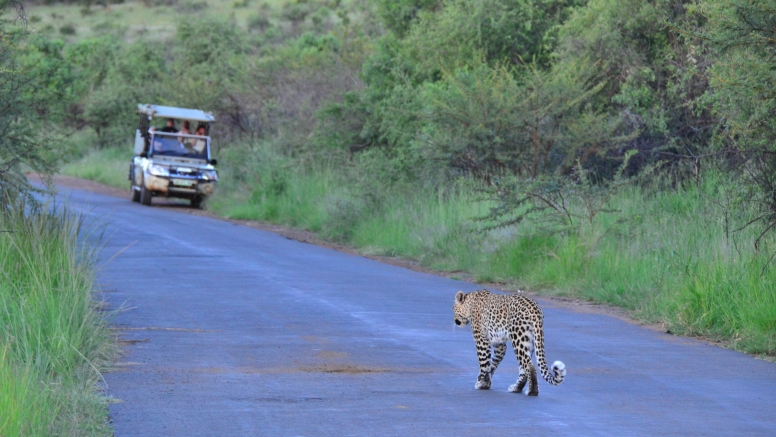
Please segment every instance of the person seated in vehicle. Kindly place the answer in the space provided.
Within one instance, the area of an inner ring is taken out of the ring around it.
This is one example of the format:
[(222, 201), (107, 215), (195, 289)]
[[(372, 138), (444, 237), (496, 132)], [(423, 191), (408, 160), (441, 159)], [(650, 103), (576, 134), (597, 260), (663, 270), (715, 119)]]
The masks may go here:
[[(200, 154), (204, 152), (207, 143), (205, 138), (196, 138), (193, 144), (192, 149), (196, 152)], [(206, 136), (206, 127), (203, 125), (199, 125), (196, 130), (195, 135), (202, 136), (202, 137)]]
[(175, 127), (175, 120), (171, 118), (170, 117), (167, 121), (167, 125), (160, 130), (161, 132), (168, 133), (178, 133), (178, 131)]
[[(190, 149), (193, 144), (192, 138), (180, 136), (178, 137), (178, 141), (183, 148)], [(182, 134), (189, 135), (191, 134), (190, 129), (190, 123), (187, 119), (183, 123), (182, 129), (177, 133)]]
[(182, 129), (177, 133), (190, 135), (191, 134), (190, 127), (190, 122), (187, 120), (186, 119), (183, 123)]

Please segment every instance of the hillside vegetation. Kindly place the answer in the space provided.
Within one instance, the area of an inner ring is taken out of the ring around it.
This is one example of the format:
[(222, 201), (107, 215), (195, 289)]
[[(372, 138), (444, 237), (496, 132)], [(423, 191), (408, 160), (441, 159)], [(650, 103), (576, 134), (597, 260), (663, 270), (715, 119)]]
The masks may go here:
[(221, 171), (220, 190), (206, 207), (224, 216), (269, 221), (304, 228), (374, 253), (411, 257), (433, 268), (473, 273), (480, 280), (502, 281), (549, 293), (565, 294), (623, 306), (645, 320), (662, 322), (673, 332), (714, 337), (750, 353), (776, 355), (776, 290), (774, 286), (776, 207), (775, 91), (776, 1), (723, 0), (363, 0), (233, 1), (150, 0), (142, 2), (31, 5), (28, 12), (37, 29), (26, 45), (24, 64), (45, 73), (48, 88), (60, 92), (60, 104), (50, 109), (69, 136), (66, 172), (122, 185), (118, 172), (136, 125), (136, 103), (155, 103), (212, 110), (219, 121), (214, 134)]

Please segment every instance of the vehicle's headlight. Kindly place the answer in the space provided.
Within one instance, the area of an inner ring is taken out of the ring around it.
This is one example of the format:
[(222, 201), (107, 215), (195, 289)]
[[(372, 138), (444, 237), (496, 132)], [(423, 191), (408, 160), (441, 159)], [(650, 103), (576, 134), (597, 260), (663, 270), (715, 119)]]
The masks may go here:
[(213, 181), (217, 181), (218, 179), (217, 174), (215, 170), (203, 170), (201, 173), (201, 178), (204, 180)]
[(155, 164), (148, 167), (148, 172), (153, 175), (158, 176), (169, 176), (169, 169), (165, 167), (158, 165), (155, 165)]

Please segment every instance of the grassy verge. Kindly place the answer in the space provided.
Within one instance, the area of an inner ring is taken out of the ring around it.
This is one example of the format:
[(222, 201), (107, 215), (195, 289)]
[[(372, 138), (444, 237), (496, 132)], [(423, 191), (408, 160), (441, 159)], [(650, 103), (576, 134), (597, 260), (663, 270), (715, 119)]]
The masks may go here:
[(130, 147), (122, 148), (94, 149), (88, 151), (79, 159), (66, 164), (62, 167), (61, 172), (63, 174), (96, 181), (108, 185), (120, 188), (129, 189), (129, 183), (128, 176), (129, 165), (133, 155)]
[[(616, 212), (604, 215), (592, 225), (573, 233), (543, 234), (542, 223), (526, 222), (517, 227), (485, 232), (478, 231), (476, 218), (486, 214), (488, 207), (470, 189), (459, 187), (431, 190), (395, 187), (387, 188), (348, 176), (344, 170), (323, 165), (306, 171), (266, 150), (237, 148), (223, 150), (219, 193), (209, 201), (207, 208), (224, 217), (264, 221), (310, 230), (328, 239), (345, 242), (367, 253), (412, 258), (433, 269), (468, 272), (480, 280), (502, 282), (544, 293), (572, 296), (623, 307), (644, 321), (664, 323), (672, 332), (687, 335), (700, 335), (724, 341), (732, 347), (755, 354), (776, 355), (776, 267), (764, 268), (772, 251), (754, 252), (753, 242), (760, 230), (751, 227), (732, 232), (750, 218), (750, 212), (730, 207), (726, 231), (724, 205), (726, 196), (714, 174), (708, 174), (702, 183), (665, 191), (631, 187), (613, 197), (606, 208)], [(776, 248), (774, 240), (763, 241), (763, 247)], [(102, 159), (85, 157), (95, 163)], [(101, 151), (103, 157), (113, 152)]]
[(101, 315), (96, 311), (92, 293), (94, 282), (94, 252), (81, 239), (82, 225), (78, 217), (63, 210), (52, 212), (27, 206), (21, 206), (10, 212), (0, 212), (0, 310), (0, 436), (94, 436), (111, 435), (107, 419), (106, 399), (99, 394), (100, 375), (97, 370), (109, 362), (114, 350), (111, 339)]

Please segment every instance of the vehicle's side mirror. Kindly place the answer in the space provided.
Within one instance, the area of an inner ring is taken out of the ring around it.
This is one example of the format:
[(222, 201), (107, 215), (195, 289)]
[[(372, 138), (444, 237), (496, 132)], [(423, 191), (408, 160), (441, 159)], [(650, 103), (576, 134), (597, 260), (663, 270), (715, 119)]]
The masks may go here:
[(147, 158), (148, 156), (148, 152), (146, 151), (142, 151), (144, 152), (141, 152), (139, 156), (143, 158)]
[(217, 159), (211, 159), (210, 162), (211, 165), (217, 165)]

